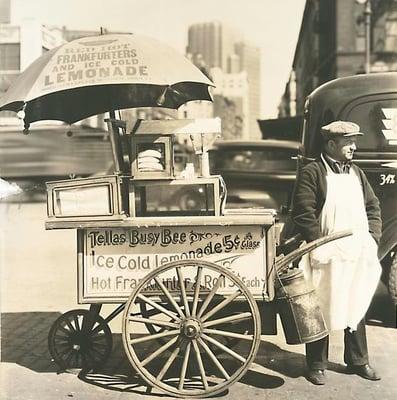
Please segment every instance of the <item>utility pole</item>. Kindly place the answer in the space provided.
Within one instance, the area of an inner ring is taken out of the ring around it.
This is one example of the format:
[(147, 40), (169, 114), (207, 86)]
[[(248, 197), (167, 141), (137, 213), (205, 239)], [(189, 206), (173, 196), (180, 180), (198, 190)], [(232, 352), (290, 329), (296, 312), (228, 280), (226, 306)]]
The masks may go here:
[(371, 5), (371, 1), (367, 0), (365, 4), (364, 14), (365, 20), (365, 73), (370, 73), (371, 71), (371, 59), (370, 61), (371, 55), (371, 16), (372, 12)]

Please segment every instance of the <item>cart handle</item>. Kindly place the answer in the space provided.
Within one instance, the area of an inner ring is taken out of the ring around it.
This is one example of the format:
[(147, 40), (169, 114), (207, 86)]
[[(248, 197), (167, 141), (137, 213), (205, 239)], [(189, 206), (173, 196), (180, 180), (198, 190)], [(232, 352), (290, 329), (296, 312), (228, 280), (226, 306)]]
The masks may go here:
[(299, 233), (280, 243), (277, 247), (277, 256), (279, 256), (285, 253), (288, 249), (290, 247), (293, 245), (295, 245), (300, 242), (303, 241), (302, 234)]
[[(277, 273), (283, 272), (283, 270), (287, 268), (289, 264), (298, 259), (307, 253), (311, 251), (320, 246), (335, 240), (343, 238), (352, 235), (352, 230), (343, 230), (323, 237), (315, 240), (302, 246), (288, 254), (276, 257), (275, 264), (275, 268)], [(295, 238), (294, 236), (291, 240)]]

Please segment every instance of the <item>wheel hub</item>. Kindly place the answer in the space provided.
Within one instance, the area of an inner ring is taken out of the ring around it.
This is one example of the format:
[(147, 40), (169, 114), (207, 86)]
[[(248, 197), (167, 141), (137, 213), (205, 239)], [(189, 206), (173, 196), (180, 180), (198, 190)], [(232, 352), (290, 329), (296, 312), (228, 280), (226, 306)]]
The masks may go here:
[(70, 337), (70, 341), (72, 348), (76, 351), (84, 350), (85, 349), (89, 347), (90, 347), (91, 343), (90, 342), (90, 338), (82, 334), (78, 333), (75, 334)]
[(199, 320), (190, 317), (183, 321), (181, 325), (181, 332), (186, 338), (191, 339), (198, 338), (196, 337), (200, 336), (201, 330), (201, 325), (199, 321)]

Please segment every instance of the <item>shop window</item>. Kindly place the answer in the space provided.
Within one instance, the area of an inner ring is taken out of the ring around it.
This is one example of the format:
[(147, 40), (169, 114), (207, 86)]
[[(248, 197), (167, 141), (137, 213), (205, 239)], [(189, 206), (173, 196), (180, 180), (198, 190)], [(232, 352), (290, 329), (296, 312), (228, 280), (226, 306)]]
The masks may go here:
[(0, 70), (5, 71), (9, 71), (20, 70), (20, 43), (0, 43)]

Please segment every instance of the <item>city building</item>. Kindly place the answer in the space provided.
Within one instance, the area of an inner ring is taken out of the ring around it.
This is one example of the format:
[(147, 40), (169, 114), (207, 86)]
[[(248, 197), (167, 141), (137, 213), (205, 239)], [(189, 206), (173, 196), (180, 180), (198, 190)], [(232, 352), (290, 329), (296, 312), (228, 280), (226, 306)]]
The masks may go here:
[(19, 74), (23, 70), (32, 62), (46, 51), (63, 43), (64, 41), (61, 29), (45, 26), (38, 21), (33, 19), (29, 19), (22, 21), (13, 19), (13, 0), (0, 0), (0, 96), (4, 93)]
[(249, 91), (248, 96), (248, 115), (247, 128), (251, 138), (260, 138), (258, 120), (260, 116), (261, 96), (261, 75), (260, 71), (261, 65), (260, 58), (261, 56), (259, 48), (246, 42), (240, 42), (235, 44), (235, 50), (240, 62), (240, 66), (239, 71), (246, 71)]
[(191, 25), (188, 30), (188, 43), (186, 51), (191, 54), (201, 54), (206, 64), (209, 68), (213, 68), (217, 67), (226, 72), (229, 72), (228, 67), (230, 60), (235, 54), (235, 43), (236, 43), (242, 40), (240, 33), (235, 29), (225, 24), (218, 21), (203, 23), (199, 23)]
[[(222, 71), (222, 78), (218, 78), (221, 85), (217, 90), (214, 99), (214, 115), (222, 118), (223, 127), (238, 124), (237, 131), (241, 132), (241, 137), (253, 139), (261, 137), (257, 121), (260, 115), (260, 52), (259, 48), (244, 41), (240, 33), (226, 24), (215, 21), (195, 24), (189, 27), (187, 52), (197, 66), (205, 67), (207, 71)], [(235, 112), (225, 112), (228, 106), (237, 110), (238, 118), (234, 118)], [(231, 121), (224, 121), (225, 118), (231, 118)], [(245, 76), (238, 74), (245, 72)], [(234, 92), (232, 97), (230, 91)], [(221, 100), (221, 96), (226, 97)]]
[[(303, 113), (305, 99), (308, 94), (321, 84), (333, 79), (340, 77), (358, 74), (365, 71), (365, 52), (367, 44), (365, 37), (365, 18), (364, 11), (367, 3), (362, 0), (307, 0), (302, 21), (292, 67), (294, 72), (291, 76), (280, 104), (279, 112), (280, 116), (294, 116), (291, 110), (295, 109), (297, 114)], [(368, 0), (371, 7), (370, 40), (370, 72), (397, 71), (397, 0)], [(290, 90), (293, 85), (296, 90)], [(291, 107), (291, 102), (296, 105)]]
[[(41, 177), (79, 175), (87, 175), (97, 172), (99, 168), (106, 169), (112, 159), (110, 144), (102, 116), (95, 116), (85, 120), (82, 124), (67, 125), (57, 121), (33, 123), (31, 127), (31, 135), (22, 135), (23, 125), (13, 112), (3, 111), (0, 114), (0, 176), (4, 178), (20, 179), (24, 177), (31, 179), (37, 179)], [(20, 16), (19, 11), (23, 3), (15, 0), (0, 0), (0, 96), (2, 96), (22, 71), (45, 52), (66, 42), (65, 28), (51, 27), (44, 25), (41, 21), (31, 18), (25, 19)]]
[(214, 116), (220, 117), (222, 122), (222, 135), (223, 139), (250, 139), (249, 120), (249, 85), (246, 71), (235, 73), (225, 73), (219, 68), (212, 68), (211, 74), (216, 87), (213, 92), (214, 102)]

